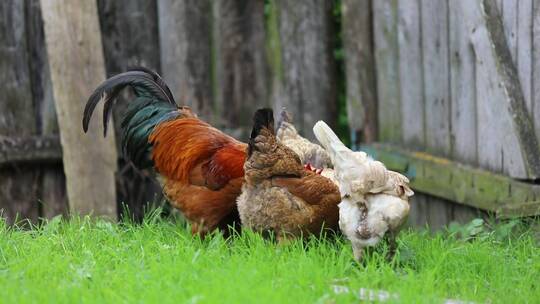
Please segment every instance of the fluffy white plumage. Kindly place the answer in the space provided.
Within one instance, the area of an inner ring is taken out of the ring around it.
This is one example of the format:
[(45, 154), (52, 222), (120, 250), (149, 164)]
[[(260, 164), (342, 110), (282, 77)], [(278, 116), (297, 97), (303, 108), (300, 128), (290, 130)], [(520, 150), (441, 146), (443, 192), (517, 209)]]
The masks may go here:
[(329, 154), (335, 169), (324, 169), (322, 175), (331, 179), (339, 186), (342, 198), (340, 205), (340, 220), (339, 224), (342, 231), (352, 243), (355, 259), (361, 260), (364, 248), (376, 245), (389, 232), (391, 252), (395, 246), (395, 237), (403, 223), (405, 223), (409, 213), (409, 205), (408, 198), (414, 194), (408, 185), (409, 181), (405, 176), (389, 170), (380, 162), (373, 160), (365, 152), (355, 152), (346, 147), (326, 123), (319, 121), (314, 127), (314, 133), (319, 141)]
[(277, 139), (283, 144), (293, 150), (297, 154), (298, 154), (303, 164), (309, 164), (317, 168), (321, 168), (332, 167), (331, 159), (327, 152), (319, 145), (313, 143), (300, 135), (293, 124), (292, 117), (290, 113), (283, 109), (278, 122), (278, 126), (276, 134)]

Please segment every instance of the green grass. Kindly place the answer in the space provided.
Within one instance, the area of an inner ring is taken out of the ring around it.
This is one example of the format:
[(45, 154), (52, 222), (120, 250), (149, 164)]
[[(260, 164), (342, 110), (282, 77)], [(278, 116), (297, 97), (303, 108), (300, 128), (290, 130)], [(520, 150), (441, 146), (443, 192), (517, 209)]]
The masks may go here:
[[(118, 303), (127, 302), (154, 303), (310, 303), (358, 302), (357, 291), (361, 288), (380, 289), (399, 294), (399, 303), (435, 303), (447, 298), (496, 303), (520, 303), (537, 301), (540, 297), (540, 251), (531, 232), (501, 241), (491, 235), (471, 241), (463, 241), (447, 233), (432, 235), (425, 232), (406, 231), (399, 237), (399, 252), (393, 262), (385, 262), (385, 245), (372, 252), (363, 266), (355, 263), (348, 243), (340, 239), (333, 241), (312, 239), (305, 243), (295, 242), (286, 246), (279, 246), (249, 232), (225, 241), (219, 234), (205, 239), (193, 238), (183, 224), (151, 217), (141, 225), (119, 224), (75, 218), (69, 221), (55, 220), (29, 230), (8, 227), (0, 220), (0, 303), (47, 302), (61, 303), (98, 302)], [(350, 292), (336, 293), (334, 285), (347, 286)]]

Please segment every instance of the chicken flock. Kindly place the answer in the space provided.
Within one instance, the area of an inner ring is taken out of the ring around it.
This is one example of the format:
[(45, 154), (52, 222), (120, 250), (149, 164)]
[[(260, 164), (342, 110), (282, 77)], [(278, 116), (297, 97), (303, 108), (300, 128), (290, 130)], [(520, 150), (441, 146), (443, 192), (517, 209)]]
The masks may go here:
[(105, 133), (115, 100), (124, 88), (130, 87), (135, 95), (124, 114), (122, 122), (122, 147), (127, 158), (139, 169), (153, 168), (170, 203), (181, 212), (191, 225), (193, 234), (203, 235), (218, 229), (226, 233), (231, 229), (246, 228), (266, 234), (273, 234), (280, 243), (292, 238), (340, 231), (351, 241), (355, 258), (361, 261), (364, 248), (374, 246), (387, 235), (392, 255), (395, 245), (395, 237), (409, 214), (409, 197), (413, 195), (405, 176), (386, 169), (383, 164), (370, 158), (363, 152), (354, 152), (347, 148), (322, 120), (314, 126), (314, 132), (322, 147), (300, 136), (293, 123), (291, 114), (283, 110), (275, 129), (273, 110), (260, 108), (254, 115), (252, 132), (248, 143), (242, 143), (198, 118), (189, 107), (178, 107), (167, 85), (157, 73), (144, 68), (135, 68), (105, 80), (91, 95), (84, 110), (83, 129), (87, 132), (92, 114), (100, 101), (104, 101), (103, 122)]

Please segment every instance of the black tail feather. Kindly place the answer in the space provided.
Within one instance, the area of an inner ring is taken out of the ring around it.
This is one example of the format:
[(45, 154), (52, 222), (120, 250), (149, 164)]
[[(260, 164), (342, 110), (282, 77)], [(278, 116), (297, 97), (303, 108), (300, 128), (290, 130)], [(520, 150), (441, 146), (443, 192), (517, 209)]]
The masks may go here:
[(92, 94), (88, 100), (84, 111), (83, 120), (83, 130), (87, 132), (91, 117), (96, 107), (100, 100), (104, 99), (104, 111), (103, 115), (104, 135), (106, 135), (109, 118), (111, 114), (114, 102), (121, 91), (127, 86), (134, 88), (136, 95), (141, 96), (145, 95), (159, 99), (170, 104), (175, 105), (175, 101), (169, 88), (157, 73), (144, 68), (135, 68), (130, 71), (113, 76), (102, 83)]
[(145, 72), (153, 76), (155, 82), (164, 90), (165, 94), (169, 97), (168, 100), (173, 102), (172, 103), (174, 104), (174, 100), (175, 100), (172, 93), (167, 85), (160, 75), (156, 72), (147, 68), (139, 66), (140, 67), (133, 67), (128, 69), (128, 71), (140, 71)]
[(248, 155), (251, 155), (255, 147), (254, 144), (254, 140), (260, 133), (263, 128), (267, 128), (269, 130), (274, 134), (274, 123), (273, 110), (268, 108), (264, 108), (256, 111), (253, 118), (253, 126), (249, 142)]

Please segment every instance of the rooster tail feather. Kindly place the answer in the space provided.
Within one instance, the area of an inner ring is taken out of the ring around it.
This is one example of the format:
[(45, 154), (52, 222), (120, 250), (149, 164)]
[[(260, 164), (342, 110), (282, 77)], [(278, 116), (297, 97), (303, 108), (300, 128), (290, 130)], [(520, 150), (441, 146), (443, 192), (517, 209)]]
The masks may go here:
[(104, 110), (103, 115), (104, 135), (106, 135), (108, 122), (112, 112), (113, 105), (117, 97), (125, 87), (130, 86), (138, 97), (144, 96), (150, 98), (155, 98), (163, 102), (176, 106), (173, 96), (168, 87), (158, 74), (145, 68), (134, 68), (127, 72), (116, 75), (103, 82), (91, 95), (88, 100), (84, 110), (83, 121), (83, 130), (87, 132), (91, 117), (98, 103), (104, 99)]
[(137, 167), (142, 168), (152, 166), (151, 153), (152, 148), (148, 140), (156, 125), (164, 121), (172, 119), (181, 115), (170, 90), (163, 80), (157, 73), (145, 68), (139, 67), (131, 69), (127, 72), (116, 75), (103, 82), (90, 96), (85, 107), (83, 119), (83, 130), (87, 132), (91, 117), (98, 103), (102, 100), (104, 101), (103, 116), (104, 135), (106, 135), (108, 122), (111, 115), (115, 100), (124, 88), (131, 87), (134, 91), (136, 98), (128, 103), (128, 107), (124, 114), (121, 126), (123, 131), (122, 146), (125, 154)]
[(248, 155), (251, 155), (253, 151), (255, 142), (254, 141), (255, 139), (260, 133), (263, 128), (267, 128), (267, 129), (274, 134), (274, 123), (273, 110), (268, 108), (264, 108), (256, 111), (253, 118), (253, 126), (248, 145), (249, 146), (248, 151)]

